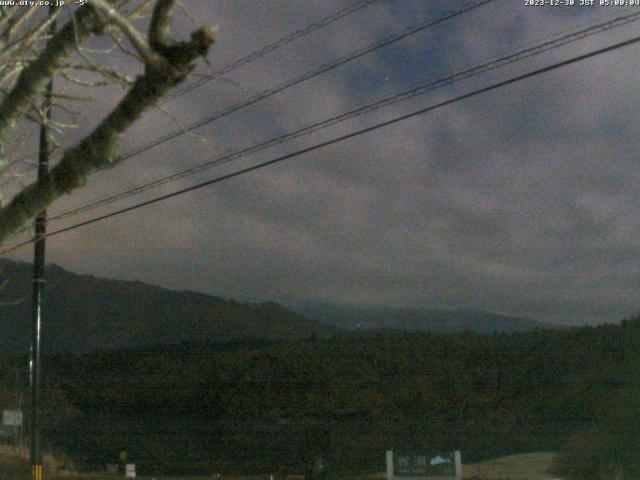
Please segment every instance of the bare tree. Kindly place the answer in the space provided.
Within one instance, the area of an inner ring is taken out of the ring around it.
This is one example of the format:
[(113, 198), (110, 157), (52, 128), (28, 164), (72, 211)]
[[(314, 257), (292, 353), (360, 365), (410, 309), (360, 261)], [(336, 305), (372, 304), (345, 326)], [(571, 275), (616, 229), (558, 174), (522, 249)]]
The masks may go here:
[[(41, 106), (48, 82), (56, 75), (68, 83), (88, 88), (118, 84), (124, 86), (126, 91), (119, 103), (98, 122), (97, 126), (73, 147), (61, 148), (60, 159), (45, 178), (21, 188), (6, 205), (0, 206), (0, 244), (59, 197), (81, 186), (92, 172), (118, 163), (118, 139), (144, 112), (158, 103), (167, 92), (191, 74), (199, 57), (205, 57), (214, 40), (213, 29), (204, 26), (192, 32), (188, 40), (178, 41), (171, 36), (172, 11), (177, 0), (143, 0), (137, 1), (91, 0), (79, 8), (57, 8), (51, 16), (45, 8), (0, 6), (0, 160), (0, 175), (16, 175), (10, 168), (16, 161), (9, 152), (10, 147), (17, 152), (29, 125), (36, 126), (49, 121), (52, 132), (59, 132), (71, 126), (48, 120)], [(140, 73), (134, 78), (119, 70), (92, 60), (89, 49), (83, 46), (92, 36), (108, 41), (109, 47), (135, 59)], [(84, 99), (78, 95), (57, 91), (52, 101), (57, 107), (68, 108), (68, 103)], [(61, 21), (62, 12), (68, 12), (68, 18), (53, 34), (49, 28), (52, 21)], [(137, 24), (142, 24), (146, 30), (145, 35)]]

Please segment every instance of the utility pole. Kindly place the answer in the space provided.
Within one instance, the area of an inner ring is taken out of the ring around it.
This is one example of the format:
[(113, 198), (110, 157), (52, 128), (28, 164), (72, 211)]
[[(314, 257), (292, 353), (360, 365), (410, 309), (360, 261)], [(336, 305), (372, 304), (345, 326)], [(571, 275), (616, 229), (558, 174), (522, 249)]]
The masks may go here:
[[(45, 280), (44, 272), (45, 266), (45, 241), (47, 213), (45, 209), (37, 215), (35, 222), (34, 265), (33, 275), (32, 306), (32, 331), (29, 370), (31, 401), (30, 424), (30, 460), (32, 472), (32, 480), (42, 480), (42, 451), (39, 413), (40, 405), (41, 369), (41, 333), (43, 292)], [(49, 154), (50, 150), (49, 123), (51, 116), (53, 81), (52, 78), (46, 87), (42, 104), (43, 120), (40, 129), (38, 167), (38, 181), (45, 181), (49, 173)], [(54, 20), (50, 27), (49, 32), (54, 34), (56, 26)], [(53, 15), (54, 9), (53, 4), (49, 11), (49, 15)]]

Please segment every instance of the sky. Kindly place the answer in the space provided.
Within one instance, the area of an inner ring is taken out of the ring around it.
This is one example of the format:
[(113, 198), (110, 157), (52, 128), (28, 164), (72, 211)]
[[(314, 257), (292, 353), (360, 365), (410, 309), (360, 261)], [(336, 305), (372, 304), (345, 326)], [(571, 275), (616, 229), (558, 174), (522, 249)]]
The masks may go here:
[[(599, 323), (619, 320), (640, 314), (640, 231), (639, 108), (640, 48), (637, 44), (468, 99), (346, 141), (144, 208), (48, 239), (47, 260), (74, 272), (116, 279), (137, 280), (179, 290), (193, 290), (243, 301), (275, 301), (290, 305), (313, 301), (358, 305), (450, 309), (478, 309), (566, 324)], [(84, 187), (57, 201), (48, 211), (53, 215), (132, 186), (169, 175), (229, 151), (289, 132), (299, 127), (579, 29), (637, 11), (640, 7), (526, 6), (524, 0), (496, 0), (339, 67), (93, 175)], [(365, 8), (148, 112), (121, 140), (121, 152), (128, 151), (358, 49), (467, 4), (456, 0), (378, 0)], [(50, 224), (53, 230), (330, 139), (640, 34), (638, 21), (354, 119), (110, 205)], [(192, 20), (177, 10), (174, 20), (174, 34), (186, 36), (197, 24), (217, 25), (217, 41), (195, 72), (207, 74), (351, 4), (354, 0), (256, 1), (183, 0)], [(88, 133), (123, 94), (110, 86), (82, 105), (79, 126), (59, 138), (66, 146)], [(91, 44), (95, 59), (134, 74), (139, 65), (129, 58), (98, 39)], [(31, 261), (31, 246), (9, 254), (9, 258)], [(57, 80), (57, 88), (79, 89)], [(23, 147), (26, 152), (36, 151), (35, 143)]]

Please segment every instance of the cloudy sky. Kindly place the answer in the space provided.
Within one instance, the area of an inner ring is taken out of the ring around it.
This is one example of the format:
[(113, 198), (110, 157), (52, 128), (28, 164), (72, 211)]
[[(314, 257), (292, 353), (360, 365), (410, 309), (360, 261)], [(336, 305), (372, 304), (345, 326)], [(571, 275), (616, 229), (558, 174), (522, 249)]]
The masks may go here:
[[(640, 171), (638, 167), (640, 112), (640, 47), (635, 45), (523, 81), (240, 177), (49, 239), (47, 260), (75, 272), (111, 278), (138, 280), (176, 289), (189, 289), (249, 301), (273, 300), (289, 304), (317, 300), (339, 303), (456, 309), (474, 308), (565, 323), (614, 321), (640, 313)], [(571, 32), (640, 10), (617, 7), (525, 6), (525, 0), (497, 0), (348, 63), (130, 159), (118, 167), (95, 174), (85, 187), (57, 202), (49, 211), (55, 214), (287, 132), (296, 128)], [(121, 141), (124, 153), (186, 125), (389, 36), (467, 4), (457, 0), (378, 0), (365, 8), (163, 105), (167, 113), (151, 111)], [(203, 181), (459, 95), (492, 83), (639, 35), (640, 21), (627, 25), (368, 114), (127, 199), (50, 225), (52, 230)], [(354, 0), (263, 1), (251, 0), (184, 0), (195, 22), (218, 25), (218, 41), (196, 71), (204, 75), (352, 4)], [(106, 89), (91, 103), (83, 106), (82, 127), (62, 137), (68, 144), (88, 131), (120, 96), (122, 90)], [(113, 50), (101, 60), (128, 70), (136, 65)], [(174, 30), (184, 33), (193, 28), (188, 18), (177, 12)], [(31, 246), (10, 254), (13, 259), (31, 260)]]

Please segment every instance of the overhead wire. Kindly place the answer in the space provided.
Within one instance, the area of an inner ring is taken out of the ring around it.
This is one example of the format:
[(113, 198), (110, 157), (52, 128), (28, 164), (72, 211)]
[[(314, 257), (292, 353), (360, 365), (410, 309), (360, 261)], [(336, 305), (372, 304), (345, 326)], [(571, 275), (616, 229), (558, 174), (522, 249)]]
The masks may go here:
[(281, 38), (270, 44), (258, 49), (235, 61), (215, 71), (208, 76), (176, 90), (165, 98), (163, 102), (176, 98), (192, 91), (210, 82), (221, 78), (225, 75), (270, 53), (291, 43), (296, 40), (316, 31), (345, 17), (361, 10), (381, 0), (360, 0), (345, 8), (327, 16), (314, 23), (309, 24), (301, 29)]
[(358, 117), (367, 113), (396, 104), (458, 82), (552, 50), (583, 39), (596, 34), (640, 20), (640, 11), (632, 14), (621, 16), (609, 21), (577, 31), (513, 53), (462, 70), (452, 74), (422, 83), (417, 86), (403, 92), (385, 97), (365, 105), (303, 126), (293, 131), (271, 138), (248, 147), (241, 148), (210, 159), (176, 173), (134, 186), (125, 190), (51, 216), (48, 221), (59, 220), (95, 209), (166, 184), (201, 172), (263, 150), (272, 146), (283, 143), (326, 128), (349, 119)]
[[(328, 146), (343, 142), (349, 139), (363, 135), (436, 110), (482, 94), (574, 64), (616, 50), (636, 44), (640, 41), (640, 35), (627, 40), (552, 64), (490, 85), (414, 111), (409, 113), (400, 115), (390, 119), (295, 151), (203, 182), (124, 208), (47, 233), (46, 237), (55, 236), (135, 210), (196, 190), (233, 178), (294, 158), (319, 150)], [(0, 257), (23, 246), (35, 242), (31, 239), (0, 252)]]
[[(225, 75), (241, 67), (251, 63), (291, 43), (320, 29), (330, 25), (350, 15), (360, 11), (382, 0), (359, 0), (348, 6), (303, 27), (273, 42), (253, 51), (246, 55), (220, 68), (203, 78), (171, 93), (164, 98), (162, 104), (192, 91), (210, 82), (221, 78)], [(5, 168), (9, 169), (38, 154), (33, 153), (19, 158), (9, 163), (10, 164)], [(62, 20), (64, 21), (71, 17), (70, 13)], [(0, 176), (6, 172), (2, 171)], [(0, 186), (6, 185), (6, 182), (1, 185)]]
[[(163, 143), (239, 110), (259, 101), (270, 97), (286, 89), (334, 69), (344, 64), (376, 51), (424, 30), (447, 21), (465, 13), (474, 10), (496, 0), (475, 0), (464, 5), (458, 9), (449, 11), (435, 18), (432, 18), (406, 28), (398, 33), (390, 35), (383, 39), (358, 49), (350, 54), (346, 55), (331, 63), (326, 64), (283, 83), (271, 89), (262, 92), (211, 116), (206, 117), (182, 129), (170, 133), (148, 144), (121, 156), (122, 161), (132, 158)], [(0, 183), (0, 188), (5, 185)]]
[(383, 39), (360, 48), (331, 62), (315, 68), (254, 95), (244, 100), (194, 122), (182, 129), (176, 130), (158, 138), (149, 143), (131, 151), (124, 155), (122, 159), (129, 159), (175, 138), (218, 120), (258, 102), (267, 99), (288, 89), (326, 73), (355, 60), (393, 44), (427, 29), (440, 24), (485, 5), (496, 0), (475, 0), (455, 10), (449, 11), (438, 17), (424, 21), (416, 25), (410, 26), (398, 33), (390, 35)]
[[(152, 149), (168, 141), (176, 138), (229, 115), (273, 96), (297, 85), (321, 75), (352, 61), (374, 52), (422, 31), (480, 7), (496, 0), (476, 0), (456, 10), (450, 11), (434, 19), (429, 19), (416, 25), (410, 26), (399, 33), (393, 34), (381, 40), (360, 48), (350, 54), (343, 56), (332, 62), (328, 63), (281, 83), (276, 86), (262, 91), (242, 101), (203, 118), (184, 127), (157, 138), (153, 141), (130, 151), (121, 156), (121, 160), (126, 160)], [(6, 185), (1, 183), (0, 187)]]

